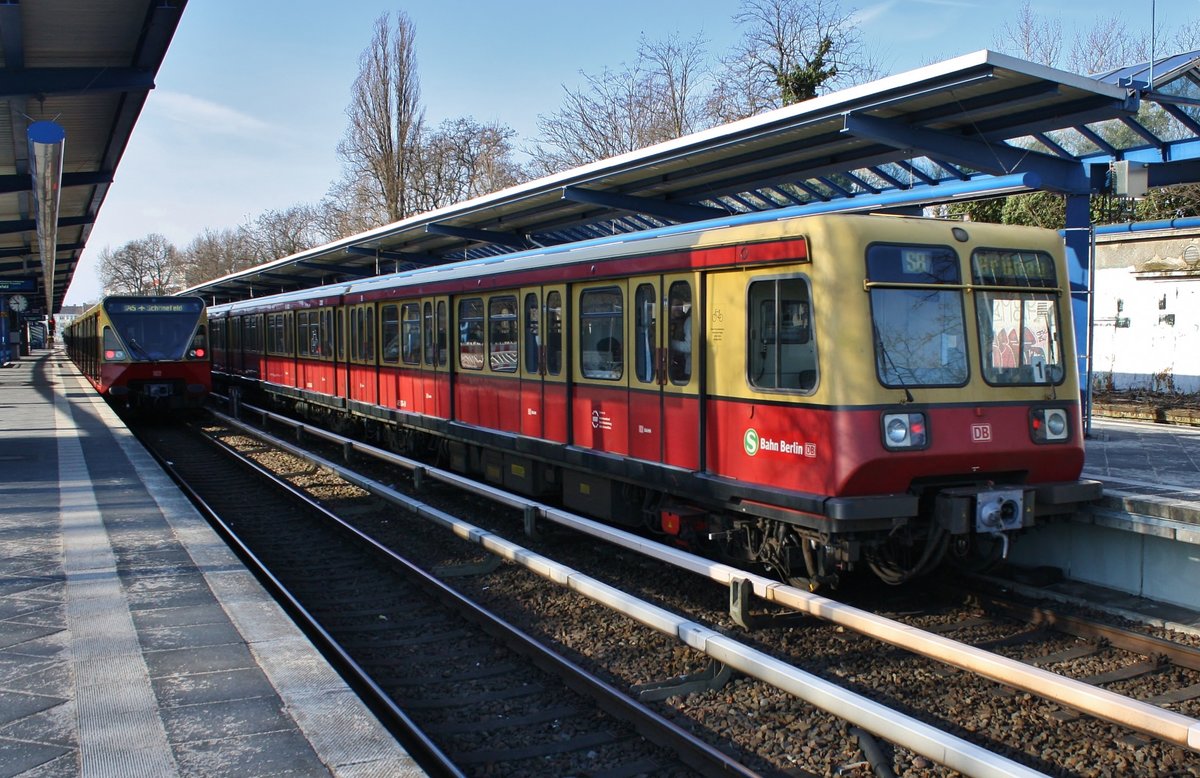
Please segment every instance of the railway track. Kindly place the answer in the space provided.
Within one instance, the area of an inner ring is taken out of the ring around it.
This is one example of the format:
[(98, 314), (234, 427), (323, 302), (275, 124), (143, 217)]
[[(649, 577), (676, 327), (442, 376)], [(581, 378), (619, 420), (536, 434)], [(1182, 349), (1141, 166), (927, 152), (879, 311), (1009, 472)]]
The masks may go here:
[[(1126, 732), (1111, 735), (1108, 723), (1086, 716), (1072, 718), (1062, 715), (1063, 706), (1045, 703), (1026, 692), (999, 689), (992, 680), (948, 670), (942, 664), (901, 651), (880, 650), (878, 643), (838, 626), (779, 614), (778, 608), (759, 602), (755, 620), (763, 626), (751, 635), (750, 643), (772, 655), (863, 692), (903, 713), (945, 728), (990, 750), (1051, 774), (1074, 775), (1083, 764), (1110, 765), (1129, 774), (1191, 769), (1194, 753)], [(829, 714), (808, 710), (786, 691), (736, 674), (727, 685), (683, 687), (658, 705), (679, 721), (727, 748), (734, 748), (763, 761), (764, 772), (794, 770), (822, 773), (868, 770), (867, 752), (904, 774), (936, 769), (929, 758), (875, 743), (860, 730)], [(540, 544), (589, 573), (640, 591), (642, 596), (728, 631), (737, 631), (730, 616), (728, 594), (718, 587), (682, 586), (679, 571), (657, 571), (657, 563), (619, 551), (597, 549), (577, 535), (548, 531)], [(525, 627), (560, 649), (590, 662), (611, 643), (646, 641), (615, 628), (606, 633), (575, 618), (582, 609), (576, 598), (550, 591), (530, 575), (522, 582), (503, 581), (496, 571), (458, 578), (456, 584), (491, 607), (521, 620), (521, 602), (535, 599), (564, 617), (553, 623), (537, 617)], [(672, 645), (650, 642), (641, 645), (643, 656), (650, 650), (667, 659), (658, 661), (658, 678), (702, 674), (705, 659)], [(605, 671), (617, 684), (632, 689), (664, 686), (653, 681), (654, 670), (627, 658)], [(477, 517), (518, 532), (529, 525), (529, 515), (476, 507)], [(395, 542), (412, 544), (415, 534), (391, 519), (365, 518)], [(1060, 731), (1051, 737), (1027, 738), (1028, 730), (1051, 725)], [(393, 467), (382, 472), (393, 486), (404, 481)], [(962, 622), (976, 616), (937, 616), (943, 623)], [(345, 453), (350, 449), (335, 445), (324, 453)], [(326, 492), (324, 501), (337, 504), (341, 499)], [(456, 552), (464, 561), (473, 555), (461, 549)], [(361, 504), (363, 496), (343, 501)], [(1059, 744), (1077, 742), (1073, 750)]]
[(342, 659), (342, 669), (361, 674), (356, 685), (373, 693), (376, 710), (383, 708), (400, 738), (431, 773), (451, 775), (539, 775), (584, 773), (598, 775), (755, 775), (564, 658), (549, 652), (504, 621), (481, 609), (398, 556), (377, 545), (295, 491), (227, 456), (213, 456), (210, 445), (185, 428), (153, 427), (137, 432), (216, 517), (225, 517), (226, 530), (292, 604), (293, 614), (312, 618), (311, 630)]

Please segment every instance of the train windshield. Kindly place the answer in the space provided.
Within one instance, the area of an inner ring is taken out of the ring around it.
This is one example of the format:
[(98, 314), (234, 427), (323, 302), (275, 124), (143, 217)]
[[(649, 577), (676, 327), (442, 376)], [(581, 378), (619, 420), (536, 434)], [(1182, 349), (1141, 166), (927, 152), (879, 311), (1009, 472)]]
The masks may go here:
[[(986, 249), (976, 251), (972, 257), (973, 283), (982, 287), (975, 295), (984, 377), (988, 383), (996, 385), (1061, 383), (1065, 376), (1058, 313), (1057, 278), (1052, 258), (1043, 252)], [(989, 286), (1003, 289), (988, 290)]]
[(109, 297), (104, 302), (104, 308), (117, 334), (134, 360), (172, 360), (183, 359), (195, 333), (204, 303), (197, 298), (147, 297)]
[(962, 386), (968, 379), (966, 336), (960, 266), (957, 254), (951, 248), (939, 247), (877, 244), (868, 249), (867, 260), (877, 376), (884, 386), (902, 388), (918, 386)]

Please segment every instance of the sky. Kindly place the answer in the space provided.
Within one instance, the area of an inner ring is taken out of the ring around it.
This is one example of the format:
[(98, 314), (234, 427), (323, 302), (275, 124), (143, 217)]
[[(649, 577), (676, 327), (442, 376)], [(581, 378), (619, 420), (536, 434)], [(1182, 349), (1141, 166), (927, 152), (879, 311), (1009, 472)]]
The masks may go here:
[[(517, 131), (517, 146), (534, 141), (538, 118), (553, 113), (562, 103), (565, 88), (580, 89), (583, 73), (594, 74), (635, 61), (640, 37), (654, 41), (703, 35), (713, 57), (733, 48), (741, 34), (733, 19), (739, 0), (416, 0), (392, 3), (373, 0), (191, 0), (186, 8), (98, 216), (64, 302), (77, 305), (98, 299), (102, 289), (96, 272), (101, 252), (159, 232), (182, 249), (205, 229), (233, 229), (267, 211), (320, 201), (341, 172), (336, 148), (347, 127), (346, 111), (361, 52), (369, 45), (376, 18), (402, 9), (414, 23), (421, 94), (428, 124), (465, 116), (506, 125)], [(1015, 0), (889, 0), (856, 3), (842, 0), (844, 10), (857, 9), (855, 23), (885, 74), (891, 75), (985, 48), (994, 48), (1001, 29), (1015, 22), (1020, 3)], [(1065, 37), (1091, 27), (1095, 19), (1117, 16), (1136, 30), (1147, 30), (1153, 3), (1159, 28), (1200, 16), (1200, 0), (1059, 0), (1049, 12), (1041, 2), (1034, 4), (1041, 14), (1058, 19)]]

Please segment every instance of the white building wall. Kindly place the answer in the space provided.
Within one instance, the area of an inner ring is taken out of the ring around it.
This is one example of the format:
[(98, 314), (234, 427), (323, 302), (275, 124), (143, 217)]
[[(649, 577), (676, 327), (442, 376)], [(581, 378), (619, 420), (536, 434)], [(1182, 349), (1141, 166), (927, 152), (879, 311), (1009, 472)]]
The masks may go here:
[[(1093, 384), (1097, 389), (1144, 390), (1159, 392), (1200, 392), (1200, 267), (1195, 264), (1200, 238), (1195, 230), (1129, 234), (1098, 238), (1094, 281)], [(1173, 263), (1179, 270), (1153, 270)]]

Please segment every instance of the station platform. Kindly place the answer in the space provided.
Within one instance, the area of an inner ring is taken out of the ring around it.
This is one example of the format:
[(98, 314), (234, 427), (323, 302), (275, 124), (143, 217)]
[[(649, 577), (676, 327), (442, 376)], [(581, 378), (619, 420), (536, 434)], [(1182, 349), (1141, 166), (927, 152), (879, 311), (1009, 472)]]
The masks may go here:
[(0, 776), (267, 775), (406, 776), (424, 774), (174, 486), (61, 351), (45, 349), (0, 369)]

